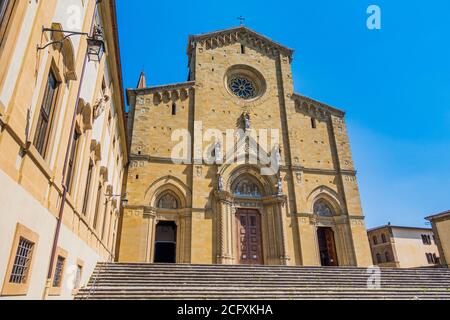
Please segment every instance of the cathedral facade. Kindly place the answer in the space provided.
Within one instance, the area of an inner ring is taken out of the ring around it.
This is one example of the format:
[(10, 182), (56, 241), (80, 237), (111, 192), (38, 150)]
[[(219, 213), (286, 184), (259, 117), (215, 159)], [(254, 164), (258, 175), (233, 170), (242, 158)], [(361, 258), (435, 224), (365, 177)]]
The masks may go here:
[[(187, 53), (189, 60), (189, 77), (187, 82), (147, 88), (143, 73), (137, 88), (126, 90), (130, 109), (128, 116), (128, 133), (131, 157), (126, 184), (128, 202), (120, 223), (120, 238), (118, 244), (118, 260), (122, 262), (276, 265), (335, 266), (370, 266), (372, 262), (358, 187), (343, 111), (294, 92), (291, 65), (294, 51), (243, 26), (235, 28), (189, 37)], [(254, 148), (266, 154), (265, 161), (257, 154), (255, 162), (250, 159)], [(240, 149), (238, 137), (246, 136), (244, 145)], [(234, 156), (237, 149), (244, 151), (241, 158)]]

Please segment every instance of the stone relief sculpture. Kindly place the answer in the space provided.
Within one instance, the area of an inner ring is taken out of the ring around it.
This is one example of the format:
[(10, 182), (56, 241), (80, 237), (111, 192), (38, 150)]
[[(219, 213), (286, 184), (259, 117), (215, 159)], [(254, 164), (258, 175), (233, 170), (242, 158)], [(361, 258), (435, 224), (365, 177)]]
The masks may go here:
[(103, 112), (105, 110), (106, 104), (110, 99), (108, 95), (105, 95), (98, 99), (97, 100), (94, 106), (94, 119), (97, 119)]
[(258, 186), (254, 183), (248, 179), (244, 179), (238, 183), (235, 187), (233, 191), (235, 195), (240, 196), (256, 197), (260, 197), (261, 193)]
[(219, 191), (223, 191), (224, 189), (224, 184), (222, 176), (219, 176), (218, 181), (218, 189)]
[(214, 147), (214, 151), (215, 161), (217, 163), (221, 163), (223, 159), (222, 158), (222, 147), (220, 142), (217, 142)]
[(277, 189), (278, 195), (282, 195), (283, 194), (282, 179), (280, 176), (278, 179), (277, 185)]
[(248, 113), (244, 113), (243, 115), (244, 125), (245, 131), (247, 131), (251, 129), (251, 125), (250, 116)]
[(314, 214), (320, 216), (324, 216), (329, 217), (334, 215), (333, 211), (330, 207), (326, 201), (322, 200), (318, 200), (314, 205)]
[(173, 194), (167, 193), (160, 198), (158, 202), (158, 208), (165, 209), (178, 209), (178, 203), (177, 199), (172, 195)]

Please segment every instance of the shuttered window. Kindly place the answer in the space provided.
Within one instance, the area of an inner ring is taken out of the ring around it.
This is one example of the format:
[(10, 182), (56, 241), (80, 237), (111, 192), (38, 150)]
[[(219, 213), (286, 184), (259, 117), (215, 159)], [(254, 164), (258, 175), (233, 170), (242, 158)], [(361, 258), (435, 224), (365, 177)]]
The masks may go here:
[(58, 85), (58, 82), (53, 72), (50, 70), (40, 110), (39, 117), (34, 140), (34, 145), (40, 154), (45, 158), (46, 151), (51, 129), (51, 123), (56, 97)]

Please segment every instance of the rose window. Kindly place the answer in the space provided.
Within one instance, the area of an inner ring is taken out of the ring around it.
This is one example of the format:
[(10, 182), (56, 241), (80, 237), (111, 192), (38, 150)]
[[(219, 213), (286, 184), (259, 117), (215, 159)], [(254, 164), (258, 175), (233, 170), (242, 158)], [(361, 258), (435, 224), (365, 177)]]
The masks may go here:
[(244, 77), (236, 77), (231, 80), (229, 86), (231, 91), (238, 97), (244, 99), (251, 99), (255, 97), (256, 95), (255, 85), (248, 79)]

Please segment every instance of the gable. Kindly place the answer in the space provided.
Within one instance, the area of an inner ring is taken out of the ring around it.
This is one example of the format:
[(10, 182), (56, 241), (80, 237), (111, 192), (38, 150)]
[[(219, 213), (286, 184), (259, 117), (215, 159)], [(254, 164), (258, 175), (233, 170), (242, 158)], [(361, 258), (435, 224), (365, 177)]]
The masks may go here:
[(280, 44), (252, 30), (242, 26), (242, 27), (233, 28), (189, 37), (187, 53), (190, 60), (198, 43), (207, 50), (228, 46), (237, 43), (239, 43), (252, 48), (268, 56), (275, 58), (281, 53), (286, 56), (292, 61), (294, 50)]

